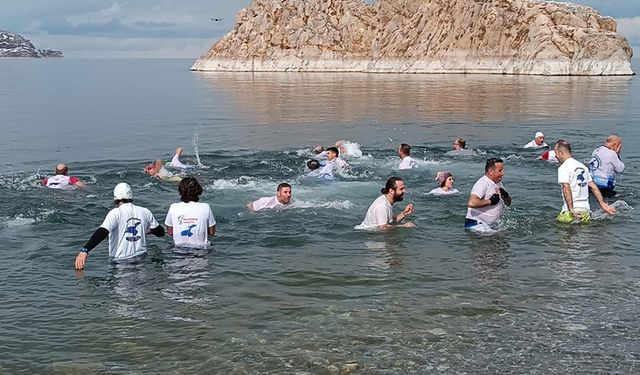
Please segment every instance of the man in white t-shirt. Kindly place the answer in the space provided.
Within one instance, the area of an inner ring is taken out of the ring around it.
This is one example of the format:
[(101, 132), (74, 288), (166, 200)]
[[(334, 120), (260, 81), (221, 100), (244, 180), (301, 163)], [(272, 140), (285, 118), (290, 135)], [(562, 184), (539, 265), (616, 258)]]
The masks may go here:
[[(414, 210), (413, 204), (409, 203), (402, 212), (395, 216), (393, 214), (392, 205), (396, 202), (402, 201), (406, 191), (404, 181), (399, 177), (390, 177), (387, 181), (385, 186), (381, 191), (381, 195), (371, 204), (366, 213), (364, 221), (359, 225), (354, 228), (359, 229), (388, 229), (393, 227), (393, 223), (399, 224), (408, 216), (412, 214)], [(400, 225), (406, 227), (415, 227), (414, 223), (411, 222)]]
[(558, 169), (558, 182), (561, 186), (564, 203), (562, 210), (557, 216), (557, 220), (562, 223), (571, 223), (575, 221), (583, 223), (589, 223), (591, 216), (589, 201), (589, 188), (605, 213), (613, 214), (617, 211), (604, 202), (602, 195), (596, 185), (592, 180), (590, 173), (586, 166), (573, 158), (570, 145), (567, 141), (559, 140), (555, 147), (556, 155), (559, 161), (560, 165)]
[(535, 133), (534, 140), (533, 140), (525, 145), (524, 148), (535, 148), (535, 149), (547, 147), (549, 146), (545, 143), (545, 135), (541, 132), (539, 131)]
[(89, 252), (105, 239), (109, 237), (109, 256), (114, 260), (122, 260), (141, 255), (146, 253), (146, 234), (151, 233), (158, 237), (164, 236), (165, 232), (163, 227), (159, 225), (151, 212), (147, 209), (133, 204), (133, 193), (131, 187), (125, 183), (120, 183), (114, 188), (113, 197), (116, 207), (109, 212), (101, 225), (80, 251), (75, 260), (75, 269), (84, 269)]
[(283, 207), (289, 205), (292, 199), (292, 189), (290, 184), (286, 183), (280, 183), (277, 188), (276, 195), (271, 197), (264, 197), (252, 202), (247, 203), (247, 207), (250, 211), (255, 212), (259, 211), (263, 209), (271, 209), (279, 207)]
[(608, 137), (603, 145), (593, 151), (589, 167), (594, 182), (598, 187), (603, 196), (608, 197), (612, 197), (616, 195), (615, 187), (616, 183), (616, 174), (620, 174), (624, 172), (625, 167), (624, 163), (620, 160), (620, 153), (622, 145), (622, 139), (618, 136), (613, 134)]
[(183, 178), (178, 187), (181, 202), (171, 204), (165, 220), (168, 235), (173, 236), (175, 246), (194, 247), (205, 247), (209, 244), (208, 237), (215, 235), (216, 229), (216, 221), (210, 206), (206, 203), (200, 203), (199, 199), (203, 191), (202, 187), (199, 183), (196, 178), (191, 177)]
[(399, 147), (397, 152), (399, 157), (400, 157), (401, 161), (398, 167), (398, 170), (402, 170), (416, 168), (417, 164), (414, 159), (410, 156), (411, 150), (411, 146), (403, 142)]
[(510, 207), (512, 199), (504, 188), (502, 181), (504, 174), (504, 160), (497, 158), (489, 158), (485, 165), (485, 173), (474, 185), (470, 194), (465, 222), (465, 229), (482, 230), (493, 229), (494, 224), (499, 220), (502, 214), (503, 204)]
[(345, 160), (340, 157), (340, 152), (337, 147), (330, 147), (326, 149), (326, 157), (327, 161), (325, 165), (328, 163), (331, 163), (340, 168), (349, 168), (348, 164)]
[(67, 165), (61, 163), (56, 165), (55, 170), (55, 175), (44, 179), (40, 182), (45, 186), (54, 189), (73, 189), (74, 187), (83, 188), (86, 186), (81, 180), (74, 176), (68, 176), (68, 169)]

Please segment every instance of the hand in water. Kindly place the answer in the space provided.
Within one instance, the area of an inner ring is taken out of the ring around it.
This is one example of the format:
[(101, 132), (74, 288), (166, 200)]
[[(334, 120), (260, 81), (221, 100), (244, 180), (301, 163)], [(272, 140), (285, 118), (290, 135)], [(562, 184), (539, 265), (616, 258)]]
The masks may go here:
[(607, 213), (610, 214), (614, 214), (617, 212), (616, 208), (613, 207), (605, 203), (605, 204), (600, 207)]
[(77, 256), (75, 260), (75, 266), (76, 270), (80, 270), (84, 269), (88, 255), (88, 254), (84, 252), (80, 252)]

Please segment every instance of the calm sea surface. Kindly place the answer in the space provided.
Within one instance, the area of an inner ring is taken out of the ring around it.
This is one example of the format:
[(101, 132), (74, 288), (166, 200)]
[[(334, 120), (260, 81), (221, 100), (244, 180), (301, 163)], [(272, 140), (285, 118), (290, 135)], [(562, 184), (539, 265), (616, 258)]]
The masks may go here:
[[(640, 372), (640, 239), (637, 210), (640, 206), (640, 82), (637, 77), (532, 77), (528, 76), (190, 73), (191, 60), (46, 60), (0, 59), (0, 373), (212, 374), (334, 374), (354, 370), (361, 374), (506, 373), (570, 374), (635, 373)], [(92, 252), (84, 274), (73, 271), (74, 257), (113, 206), (110, 195), (115, 184), (124, 180), (133, 186), (137, 203), (149, 208), (162, 223), (170, 204), (177, 201), (176, 185), (153, 180), (143, 173), (143, 166), (155, 158), (170, 158), (176, 146), (185, 145), (184, 160), (209, 167), (195, 173), (206, 188), (202, 200), (212, 206), (219, 228), (209, 250), (194, 255), (175, 252), (169, 238), (150, 237), (148, 255), (136, 263), (110, 264), (106, 241)], [(619, 179), (618, 215), (605, 218), (592, 201), (597, 220), (587, 226), (561, 226), (553, 221), (562, 204), (555, 166), (535, 159), (541, 152), (521, 149), (541, 129), (551, 142), (562, 137), (572, 143), (575, 157), (584, 162), (611, 131), (624, 137), (622, 156), (628, 171)], [(415, 202), (415, 228), (373, 233), (354, 230), (398, 162), (394, 151), (402, 141), (411, 144), (420, 169), (403, 173), (409, 192), (404, 200)], [(514, 199), (496, 235), (482, 237), (463, 231), (468, 193), (491, 155), (506, 159), (505, 185)], [(316, 143), (330, 144), (341, 138), (359, 144), (364, 157), (348, 159), (353, 169), (333, 183), (315, 183), (301, 179), (310, 148)], [(278, 182), (291, 181), (297, 208), (249, 214), (244, 207), (247, 201), (274, 194)], [(60, 192), (38, 186), (38, 180), (50, 174), (57, 162), (68, 162), (71, 173), (88, 182), (87, 190)], [(437, 170), (453, 171), (461, 195), (445, 198), (429, 197)], [(455, 159), (444, 156), (455, 137), (463, 137), (480, 155)]]

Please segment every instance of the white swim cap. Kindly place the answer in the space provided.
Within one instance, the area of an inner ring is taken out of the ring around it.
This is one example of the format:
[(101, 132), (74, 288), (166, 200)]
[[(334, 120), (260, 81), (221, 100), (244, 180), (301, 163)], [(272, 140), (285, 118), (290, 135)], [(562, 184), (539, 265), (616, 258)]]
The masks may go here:
[(539, 131), (535, 133), (535, 137), (533, 138), (544, 137), (544, 134), (541, 132)]
[(113, 192), (114, 200), (133, 199), (133, 194), (132, 189), (130, 185), (126, 183), (118, 183), (120, 184), (116, 185)]

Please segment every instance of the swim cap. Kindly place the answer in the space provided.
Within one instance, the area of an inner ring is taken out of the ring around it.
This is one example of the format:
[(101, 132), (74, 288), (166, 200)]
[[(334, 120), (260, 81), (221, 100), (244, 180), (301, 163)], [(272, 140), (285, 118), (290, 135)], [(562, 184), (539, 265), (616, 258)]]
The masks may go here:
[(115, 186), (113, 193), (114, 200), (133, 199), (133, 194), (132, 189), (130, 185), (126, 183), (119, 183), (119, 184)]
[(544, 134), (541, 132), (539, 131), (535, 133), (535, 137), (533, 138), (544, 137)]

